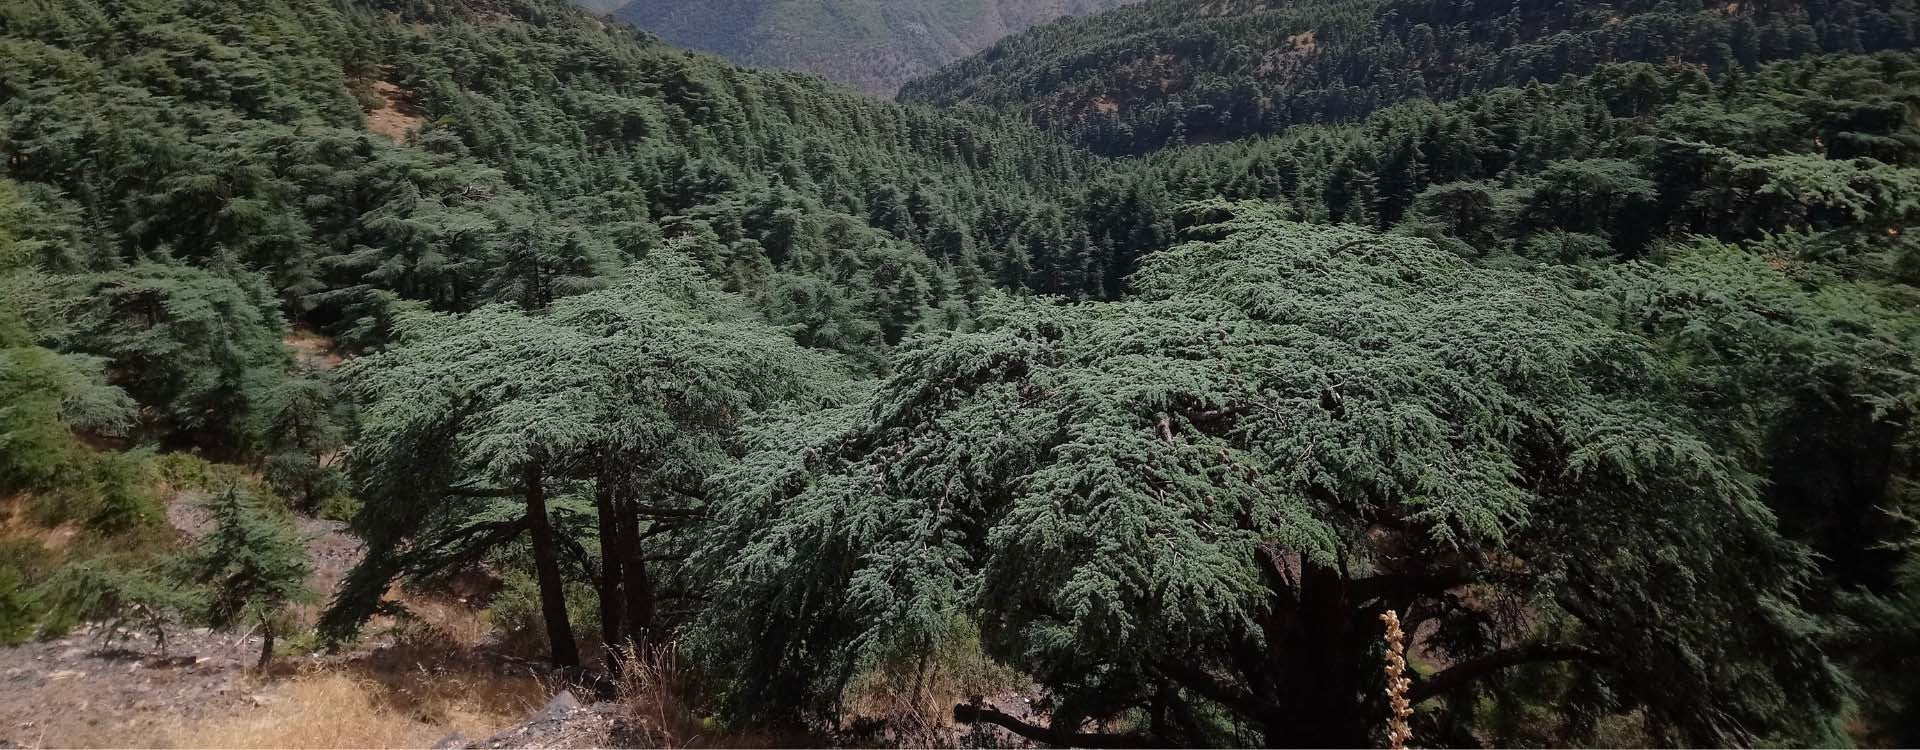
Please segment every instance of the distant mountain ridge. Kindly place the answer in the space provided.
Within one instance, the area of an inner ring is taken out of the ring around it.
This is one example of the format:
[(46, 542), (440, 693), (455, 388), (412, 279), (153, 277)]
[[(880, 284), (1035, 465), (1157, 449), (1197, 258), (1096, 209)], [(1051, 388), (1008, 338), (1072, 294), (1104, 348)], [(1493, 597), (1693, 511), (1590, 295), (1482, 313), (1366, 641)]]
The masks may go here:
[(1293, 125), (1357, 119), (1391, 103), (1419, 98), (1447, 99), (1492, 88), (1585, 74), (1608, 63), (1641, 62), (1690, 67), (1714, 76), (1734, 67), (1825, 52), (1848, 53), (1911, 49), (1920, 35), (1920, 15), (1913, 0), (1629, 0), (1625, 2), (1500, 0), (1151, 0), (1124, 9), (1055, 23), (1007, 37), (986, 50), (902, 86), (900, 99), (942, 106), (973, 104), (1018, 114), (1105, 155), (1140, 154), (1186, 143), (1214, 142), (1283, 131)]
[(879, 96), (892, 97), (902, 83), (980, 50), (999, 39), (1064, 16), (1085, 14), (1116, 8), (1139, 0), (626, 0), (574, 0), (587, 9), (608, 14), (678, 46), (714, 53), (746, 65), (786, 68), (814, 73)]

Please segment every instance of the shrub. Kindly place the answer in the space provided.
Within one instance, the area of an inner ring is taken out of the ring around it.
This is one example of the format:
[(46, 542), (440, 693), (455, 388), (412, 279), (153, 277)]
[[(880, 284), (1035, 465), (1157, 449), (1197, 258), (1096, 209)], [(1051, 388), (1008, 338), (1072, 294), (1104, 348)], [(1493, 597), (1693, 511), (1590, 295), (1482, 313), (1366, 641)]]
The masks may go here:
[(165, 629), (202, 608), (203, 594), (154, 568), (118, 569), (101, 560), (66, 564), (36, 590), (35, 596), (46, 608), (41, 633), (43, 637), (59, 637), (85, 622), (101, 622), (107, 624), (102, 638), (109, 641), (129, 630), (142, 629), (153, 635), (161, 649), (165, 650)]
[(143, 452), (121, 453), (102, 453), (86, 452), (64, 468), (62, 477), (53, 485), (53, 489), (35, 494), (31, 508), (31, 515), (35, 521), (51, 527), (70, 522), (80, 523), (92, 530), (110, 533), (122, 532), (157, 523), (163, 516), (163, 507), (149, 489), (147, 464), (151, 454)]
[(307, 551), (288, 522), (262, 507), (258, 499), (234, 487), (215, 496), (206, 506), (214, 521), (214, 527), (183, 560), (183, 574), (191, 581), (206, 588), (204, 619), (209, 626), (225, 629), (257, 625), (264, 638), (258, 668), (264, 671), (270, 665), (276, 634), (284, 628), (283, 607), (312, 597), (304, 582), (310, 570)]
[[(502, 582), (502, 588), (487, 609), (487, 617), (510, 649), (526, 653), (543, 653), (547, 643), (547, 634), (541, 610), (538, 584), (531, 575), (517, 570), (506, 575)], [(598, 598), (592, 588), (584, 583), (570, 583), (565, 586), (567, 609), (576, 637), (585, 640), (599, 638)]]
[(27, 587), (23, 572), (0, 560), (0, 646), (10, 646), (19, 644), (31, 637), (35, 629), (36, 609), (31, 591)]

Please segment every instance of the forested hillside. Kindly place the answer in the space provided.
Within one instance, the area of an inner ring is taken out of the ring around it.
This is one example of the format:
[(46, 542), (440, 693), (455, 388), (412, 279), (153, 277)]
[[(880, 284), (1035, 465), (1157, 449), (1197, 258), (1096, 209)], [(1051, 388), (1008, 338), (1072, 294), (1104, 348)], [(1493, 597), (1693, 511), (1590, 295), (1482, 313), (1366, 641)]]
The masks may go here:
[(1920, 12), (1911, 0), (1814, 0), (1810, 2), (1728, 2), (1689, 0), (1543, 3), (1521, 0), (1466, 3), (1419, 0), (1211, 0), (1156, 0), (1115, 12), (1049, 25), (1008, 39), (903, 88), (901, 99), (945, 105), (976, 104), (1021, 114), (1101, 154), (1136, 154), (1176, 145), (1279, 132), (1289, 126), (1352, 120), (1389, 104), (1419, 98), (1450, 99), (1467, 93), (1587, 74), (1601, 64), (1636, 61), (1685, 64), (1716, 76), (1732, 67), (1822, 52), (1852, 53), (1911, 49), (1920, 43)]
[[(1289, 746), (1415, 746), (1908, 745), (1920, 742), (1920, 495), (1920, 234), (1920, 69), (1910, 4), (1623, 5), (1345, 3), (1145, 5), (1021, 36), (910, 91), (909, 100), (974, 101), (1009, 110), (884, 103), (798, 73), (744, 69), (593, 17), (564, 0), (54, 0), (0, 8), (0, 645), (99, 630), (250, 629), (265, 635), (256, 679), (270, 685), (276, 638), (302, 652), (419, 632), (416, 594), (482, 578), (486, 648), (525, 648), (579, 686), (644, 685), (636, 722), (693, 726), (703, 741), (870, 745)], [(291, 525), (308, 516), (348, 520), (365, 550), (337, 586), (313, 592)], [(1151, 80), (1070, 123), (1047, 108)]]
[(902, 83), (981, 49), (1000, 38), (1067, 15), (1084, 14), (1121, 6), (1139, 0), (632, 0), (623, 3), (604, 0), (579, 0), (583, 5), (610, 12), (613, 17), (653, 33), (678, 46), (718, 54), (743, 64), (806, 71), (879, 96), (892, 97)]

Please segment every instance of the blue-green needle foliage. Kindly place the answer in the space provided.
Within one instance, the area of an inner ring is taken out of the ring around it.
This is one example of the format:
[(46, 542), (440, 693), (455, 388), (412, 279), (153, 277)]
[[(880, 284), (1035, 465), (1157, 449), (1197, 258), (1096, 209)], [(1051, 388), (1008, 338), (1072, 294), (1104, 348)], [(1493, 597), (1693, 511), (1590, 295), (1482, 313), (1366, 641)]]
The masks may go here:
[(386, 352), (357, 359), (341, 369), (349, 392), (367, 406), (361, 415), (363, 429), (349, 457), (349, 470), (364, 508), (354, 525), (369, 540), (370, 554), (338, 599), (329, 621), (347, 629), (371, 612), (388, 579), (402, 572), (432, 572), (455, 562), (474, 561), (487, 546), (512, 538), (487, 536), (515, 518), (519, 509), (475, 488), (515, 488), (523, 466), (535, 462), (560, 483), (616, 480), (633, 486), (697, 491), (708, 473), (729, 463), (736, 426), (754, 412), (791, 401), (816, 402), (831, 394), (829, 384), (845, 375), (831, 356), (804, 349), (780, 330), (767, 325), (740, 298), (718, 290), (690, 259), (663, 250), (636, 265), (623, 282), (605, 290), (562, 299), (542, 313), (495, 305), (464, 315), (425, 314), (401, 320), (398, 344)]
[(1439, 626), (1427, 645), (1454, 666), (1419, 676), (1415, 700), (1483, 691), (1519, 665), (1564, 664), (1577, 671), (1568, 716), (1638, 706), (1659, 737), (1717, 744), (1811, 724), (1842, 690), (1794, 602), (1811, 556), (1779, 536), (1752, 476), (1699, 430), (1652, 347), (1584, 309), (1571, 289), (1537, 276), (1481, 269), (1423, 240), (1279, 220), (1271, 207), (1236, 205), (1195, 241), (1146, 259), (1131, 299), (1099, 305), (1001, 297), (988, 303), (982, 331), (923, 342), (900, 358), (898, 374), (865, 403), (761, 430), (758, 449), (727, 475), (705, 563), (717, 605), (701, 636), (729, 664), (741, 705), (829, 703), (849, 673), (977, 625), (994, 651), (1056, 691), (1055, 724), (1169, 712), (1148, 737), (1166, 742), (1367, 741), (1378, 692), (1369, 681), (1379, 611), (1390, 606)]

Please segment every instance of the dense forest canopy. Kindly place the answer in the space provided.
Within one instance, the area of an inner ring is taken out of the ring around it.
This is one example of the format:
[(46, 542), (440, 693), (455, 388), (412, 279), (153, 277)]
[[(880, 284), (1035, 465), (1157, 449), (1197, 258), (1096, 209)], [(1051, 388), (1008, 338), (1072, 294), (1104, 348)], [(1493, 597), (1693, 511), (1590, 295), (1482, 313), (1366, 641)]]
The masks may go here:
[(1715, 76), (1739, 66), (1824, 52), (1854, 53), (1913, 49), (1920, 41), (1920, 14), (1910, 0), (1815, 0), (1811, 2), (1729, 2), (1690, 0), (1638, 0), (1623, 2), (1500, 0), (1466, 3), (1419, 0), (1211, 0), (1153, 0), (1141, 5), (1081, 19), (1069, 19), (1008, 38), (987, 50), (904, 86), (901, 99), (945, 105), (975, 104), (1018, 113), (1098, 153), (1137, 154), (1172, 146), (1279, 132), (1297, 124), (1351, 120), (1396, 102), (1426, 98), (1442, 100), (1477, 91), (1584, 75), (1607, 63), (1642, 61), (1694, 67)]
[[(838, 738), (875, 724), (845, 708), (858, 685), (924, 685), (983, 662), (1041, 690), (1040, 723), (976, 703), (943, 709), (1047, 745), (1386, 745), (1390, 706), (1379, 615), (1405, 622), (1412, 730), (1421, 746), (1920, 743), (1920, 564), (1913, 558), (1920, 360), (1920, 63), (1912, 2), (1638, 3), (1154, 2), (1020, 34), (883, 102), (797, 73), (750, 69), (674, 48), (557, 0), (50, 0), (0, 5), (0, 530), (26, 524), (83, 534), (62, 548), (0, 537), (0, 642), (55, 636), (84, 622), (281, 630), (307, 569), (285, 526), (296, 513), (349, 519), (368, 551), (311, 626), (341, 641), (393, 606), (389, 588), (483, 567), (523, 583), (547, 658), (579, 667), (597, 644), (680, 648), (693, 702), (719, 726), (796, 728)], [(184, 545), (166, 524), (178, 488), (203, 488), (213, 533)], [(602, 670), (623, 671), (635, 653), (611, 648)]]
[(786, 68), (816, 74), (874, 95), (892, 97), (906, 80), (928, 73), (983, 48), (1002, 37), (1066, 15), (1087, 14), (1128, 4), (1138, 0), (628, 0), (575, 0), (579, 4), (657, 35), (675, 46), (716, 54), (746, 65)]

